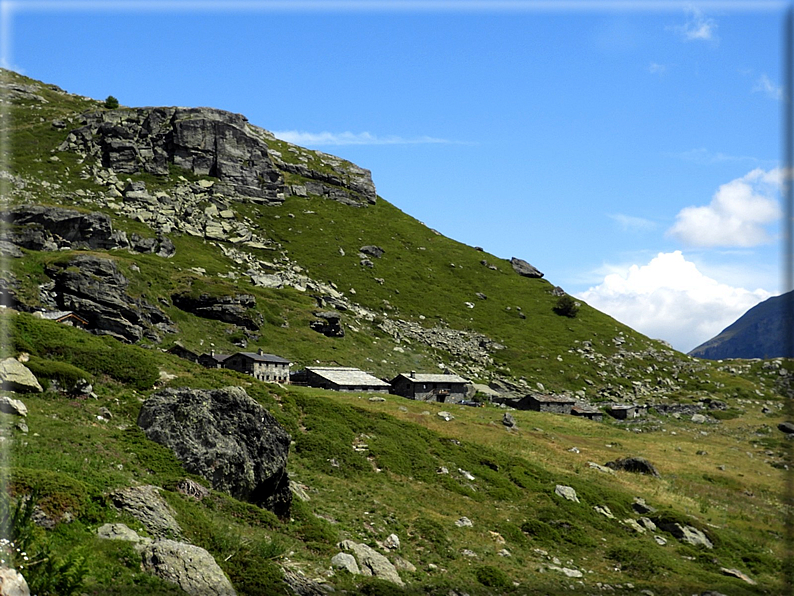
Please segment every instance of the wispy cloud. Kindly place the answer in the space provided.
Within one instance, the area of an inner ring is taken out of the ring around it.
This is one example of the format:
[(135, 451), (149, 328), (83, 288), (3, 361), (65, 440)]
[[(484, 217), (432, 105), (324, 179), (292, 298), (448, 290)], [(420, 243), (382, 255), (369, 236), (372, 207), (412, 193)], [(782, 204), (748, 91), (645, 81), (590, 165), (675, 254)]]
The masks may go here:
[(740, 156), (727, 154), (720, 152), (712, 152), (705, 148), (694, 148), (680, 153), (670, 154), (670, 155), (692, 162), (700, 164), (715, 164), (729, 162), (748, 162), (756, 164), (767, 163), (774, 161), (772, 160), (764, 160), (751, 156)]
[(718, 39), (716, 32), (718, 25), (714, 19), (708, 18), (704, 15), (703, 11), (695, 7), (690, 7), (686, 9), (687, 15), (687, 20), (683, 25), (672, 27), (676, 32), (683, 37), (684, 41), (709, 41), (716, 42)]
[(651, 74), (663, 74), (667, 71), (668, 67), (665, 65), (651, 62), (648, 69)]
[(316, 133), (293, 130), (289, 131), (273, 131), (274, 135), (280, 139), (295, 144), (305, 146), (329, 146), (352, 145), (389, 145), (412, 144), (448, 144), (453, 143), (458, 144), (458, 142), (427, 136), (414, 137), (388, 136), (378, 136), (367, 132), (355, 133), (346, 131), (341, 133), (324, 132)]
[(766, 74), (762, 74), (756, 82), (752, 89), (752, 93), (761, 93), (765, 95), (769, 98), (778, 101), (783, 99), (783, 90), (782, 86), (776, 85)]
[(666, 232), (689, 246), (704, 247), (751, 247), (771, 242), (773, 239), (767, 231), (766, 226), (778, 220), (782, 214), (777, 197), (781, 182), (782, 171), (778, 169), (767, 171), (757, 168), (744, 176), (721, 185), (708, 205), (686, 207), (677, 214), (675, 224)]
[(642, 232), (649, 231), (656, 228), (656, 223), (648, 219), (622, 214), (610, 214), (609, 217), (618, 223), (623, 231), (632, 232)]

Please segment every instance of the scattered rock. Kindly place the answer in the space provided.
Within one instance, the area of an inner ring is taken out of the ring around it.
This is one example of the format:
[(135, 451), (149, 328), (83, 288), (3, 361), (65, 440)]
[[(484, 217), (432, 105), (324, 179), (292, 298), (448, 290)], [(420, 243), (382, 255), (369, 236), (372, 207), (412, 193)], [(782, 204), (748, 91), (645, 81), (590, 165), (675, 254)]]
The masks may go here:
[(601, 465), (595, 462), (588, 462), (588, 466), (591, 468), (603, 473), (614, 474), (614, 471), (610, 468)]
[(400, 549), (401, 544), (398, 536), (392, 533), (386, 539), (383, 544), (385, 548), (392, 550), (396, 550)]
[(380, 258), (386, 252), (380, 247), (371, 245), (367, 245), (360, 248), (360, 252), (375, 258)]
[(313, 313), (318, 319), (309, 323), (309, 327), (315, 331), (329, 337), (345, 337), (345, 331), (341, 324), (341, 315), (335, 312), (327, 311), (320, 311)]
[(690, 420), (694, 423), (701, 424), (705, 423), (707, 419), (704, 415), (697, 413), (699, 414), (693, 414)]
[(331, 559), (331, 564), (334, 568), (343, 569), (354, 575), (358, 575), (361, 573), (359, 569), (358, 565), (354, 556), (348, 553), (344, 553), (340, 552)]
[(786, 421), (778, 424), (778, 429), (783, 432), (787, 434), (794, 434), (794, 423)]
[(271, 414), (239, 387), (228, 387), (214, 390), (182, 389), (165, 389), (155, 393), (143, 403), (137, 422), (148, 438), (170, 448), (188, 471), (199, 475), (210, 481), (215, 489), (227, 492), (236, 498), (248, 501), (271, 510), (278, 515), (285, 515), (289, 512), (291, 497), (286, 469), (290, 437)]
[(151, 485), (144, 485), (121, 489), (111, 493), (110, 497), (115, 506), (140, 521), (150, 534), (157, 537), (180, 537), (182, 531), (174, 516), (173, 512), (159, 494), (159, 488)]
[(15, 569), (3, 566), (0, 569), (0, 596), (30, 596), (30, 592), (29, 587), (24, 577)]
[(751, 585), (756, 585), (756, 581), (755, 581), (745, 574), (738, 569), (728, 568), (722, 568), (720, 569), (723, 574), (729, 576), (734, 577), (743, 581)]
[(0, 396), (0, 412), (16, 415), (22, 417), (27, 417), (27, 406), (20, 400), (13, 399), (7, 396)]
[(437, 416), (441, 418), (446, 421), (450, 421), (454, 419), (454, 416), (450, 413), (446, 411), (441, 411), (437, 413)]
[(653, 513), (657, 510), (655, 508), (648, 505), (643, 498), (635, 497), (631, 507), (638, 513), (641, 514)]
[(579, 503), (580, 502), (576, 493), (575, 489), (569, 486), (561, 485), (556, 485), (555, 489), (555, 493), (559, 496), (568, 500)]
[(464, 517), (459, 518), (454, 524), (458, 527), (473, 527), (473, 522), (468, 518), (464, 516)]
[(681, 541), (696, 546), (704, 546), (709, 549), (713, 549), (713, 545), (704, 532), (692, 526), (684, 525), (677, 523), (667, 522), (656, 520), (657, 525), (663, 530), (668, 532)]
[(502, 424), (509, 429), (516, 428), (516, 423), (513, 417), (509, 412), (505, 412), (502, 420)]
[(594, 506), (594, 510), (599, 513), (610, 519), (615, 519), (615, 516), (607, 505), (600, 506), (599, 505)]
[(184, 478), (177, 483), (176, 487), (176, 491), (184, 495), (192, 497), (200, 501), (204, 498), (210, 495), (210, 489), (195, 481), (189, 478)]
[(403, 586), (404, 584), (393, 564), (385, 557), (364, 544), (356, 543), (351, 540), (345, 540), (338, 545), (344, 551), (348, 551), (352, 552), (356, 559), (362, 575), (369, 576), (373, 576), (379, 579), (391, 582), (399, 586)]
[(143, 537), (123, 523), (106, 523), (96, 530), (98, 537), (105, 539), (129, 541), (137, 544), (148, 544), (152, 542), (152, 538)]
[(14, 358), (6, 358), (0, 362), (0, 383), (3, 389), (11, 391), (23, 393), (32, 392), (42, 392), (43, 389), (33, 373), (23, 364)]
[(667, 544), (667, 540), (663, 537), (659, 535), (654, 535), (654, 539), (657, 544), (661, 546), (665, 546)]
[(191, 596), (236, 596), (236, 592), (227, 578), (212, 556), (204, 549), (197, 546), (171, 540), (160, 540), (144, 547), (142, 554), (143, 566), (146, 571), (166, 581), (177, 584), (182, 590)]

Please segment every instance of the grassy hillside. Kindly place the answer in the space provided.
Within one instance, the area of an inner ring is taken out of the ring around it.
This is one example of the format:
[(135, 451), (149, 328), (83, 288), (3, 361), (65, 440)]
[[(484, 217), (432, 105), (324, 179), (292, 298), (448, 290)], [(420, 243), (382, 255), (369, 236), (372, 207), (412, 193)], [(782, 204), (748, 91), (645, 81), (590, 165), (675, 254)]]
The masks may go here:
[[(575, 318), (557, 315), (553, 280), (519, 277), (508, 261), (440, 235), (381, 198), (373, 205), (355, 207), (309, 193), (266, 206), (242, 199), (226, 204), (200, 194), (195, 210), (230, 209), (230, 220), (254, 232), (258, 240), (250, 244), (174, 230), (167, 234), (177, 250), (172, 258), (120, 250), (22, 250), (23, 257), (8, 257), (2, 276), (29, 307), (41, 306), (40, 287), (81, 253), (111, 259), (129, 282), (128, 295), (157, 306), (173, 321), (177, 331), (131, 345), (14, 311), (2, 312), (12, 357), (23, 353), (46, 392), (25, 397), (27, 432), (10, 414), (0, 414), (10, 453), (2, 470), (13, 498), (33, 493), (40, 508), (56, 521), (50, 529), (33, 526), (29, 544), (54, 562), (29, 568), (41, 594), (70, 592), (46, 587), (45, 581), (71, 573), (83, 583), (76, 594), (177, 594), (180, 590), (141, 571), (139, 555), (127, 544), (96, 538), (97, 527), (118, 520), (138, 530), (140, 523), (113, 507), (110, 492), (138, 484), (156, 484), (173, 510), (187, 540), (210, 551), (240, 594), (286, 594), (285, 569), (349, 594), (595, 594), (615, 590), (630, 594), (692, 594), (712, 589), (730, 595), (778, 593), (784, 547), (781, 484), (787, 463), (786, 443), (775, 426), (784, 419), (781, 381), (789, 364), (781, 361), (699, 361), (639, 334), (583, 303)], [(292, 438), (288, 471), (307, 499), (295, 498), (291, 516), (285, 519), (216, 491), (200, 502), (175, 490), (186, 476), (208, 486), (207, 480), (187, 474), (170, 451), (146, 439), (136, 422), (141, 403), (158, 387), (216, 388), (241, 385), (287, 429)], [(198, 352), (261, 349), (293, 360), (293, 369), (313, 363), (358, 366), (386, 379), (410, 370), (435, 372), (447, 367), (480, 382), (573, 394), (595, 405), (610, 401), (650, 402), (650, 416), (637, 422), (593, 422), (569, 416), (512, 410), (517, 425), (509, 431), (501, 421), (506, 410), (491, 404), (477, 408), (320, 391), (304, 387), (268, 385), (231, 371), (205, 369), (164, 352), (177, 341)], [(124, 214), (124, 200), (95, 180), (96, 159), (57, 149), (86, 112), (102, 105), (3, 70), (6, 109), (1, 122), (9, 151), (1, 183), (8, 205), (39, 204), (109, 214), (115, 229), (152, 239), (158, 234), (151, 224)], [(379, 549), (390, 534), (397, 534), (401, 548), (387, 553), (392, 561), (410, 562), (400, 573), (406, 588), (330, 568), (339, 541), (351, 539)], [(179, 310), (170, 297), (182, 292), (215, 296), (253, 295), (261, 327), (256, 332)], [(663, 529), (639, 532), (633, 502), (639, 496), (657, 511), (645, 515), (660, 525), (675, 522), (702, 530), (715, 548), (688, 546)], [(174, 166), (169, 176), (129, 175), (152, 192), (178, 197), (182, 189), (218, 182), (211, 176), (197, 177)], [(627, 456), (645, 457), (658, 468), (659, 478), (591, 467)], [(690, 414), (662, 415), (663, 404), (694, 404), (705, 398), (725, 402), (725, 409), (704, 411), (706, 423), (693, 422)], [(326, 337), (308, 327), (316, 311), (338, 308), (345, 337)], [(267, 142), (287, 159), (325, 169), (326, 156), (271, 139)], [(96, 401), (63, 391), (82, 378), (93, 383)], [(251, 280), (269, 273), (290, 280), (281, 288), (256, 286)], [(567, 501), (554, 492), (557, 484), (574, 488), (580, 502)], [(362, 264), (361, 248), (378, 245), (384, 253)], [(723, 568), (742, 570), (756, 585), (724, 574)], [(541, 255), (520, 255), (543, 269)], [(289, 184), (306, 183), (300, 174), (288, 173)], [(455, 417), (447, 421), (436, 415), (444, 408)], [(455, 525), (464, 516), (472, 526)]]

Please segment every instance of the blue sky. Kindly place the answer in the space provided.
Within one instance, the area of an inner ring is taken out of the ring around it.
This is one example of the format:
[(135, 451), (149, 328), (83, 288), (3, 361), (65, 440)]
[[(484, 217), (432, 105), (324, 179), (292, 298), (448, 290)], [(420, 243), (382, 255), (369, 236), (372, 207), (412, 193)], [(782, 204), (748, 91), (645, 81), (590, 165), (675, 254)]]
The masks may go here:
[(245, 114), (251, 122), (285, 139), (343, 157), (371, 170), (380, 196), (444, 234), (502, 257), (521, 257), (539, 268), (551, 282), (651, 336), (665, 339), (684, 352), (710, 338), (759, 301), (781, 291), (779, 181), (783, 3), (656, 3), (653, 10), (640, 3), (566, 2), (295, 2), (31, 2), (1, 2), (3, 58), (6, 66), (74, 93), (101, 99), (113, 94), (125, 105), (211, 106)]

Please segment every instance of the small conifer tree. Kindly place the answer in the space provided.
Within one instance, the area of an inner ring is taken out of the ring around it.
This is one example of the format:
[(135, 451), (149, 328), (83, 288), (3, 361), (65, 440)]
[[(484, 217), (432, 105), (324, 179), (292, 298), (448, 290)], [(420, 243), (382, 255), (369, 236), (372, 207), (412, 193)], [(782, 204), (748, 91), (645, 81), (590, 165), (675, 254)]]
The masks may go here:
[(115, 109), (119, 107), (119, 103), (118, 99), (111, 95), (109, 95), (106, 99), (104, 103), (104, 107), (108, 109)]

